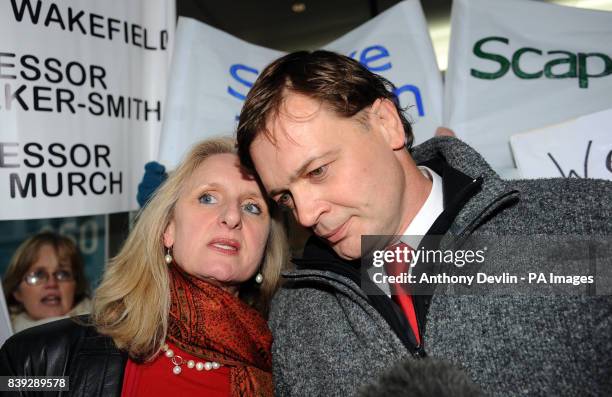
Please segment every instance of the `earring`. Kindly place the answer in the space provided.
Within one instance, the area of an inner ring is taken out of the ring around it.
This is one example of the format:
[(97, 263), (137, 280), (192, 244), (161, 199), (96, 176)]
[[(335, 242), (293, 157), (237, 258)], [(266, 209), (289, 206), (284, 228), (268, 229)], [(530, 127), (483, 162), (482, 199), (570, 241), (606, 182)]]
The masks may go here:
[(261, 284), (263, 281), (263, 275), (259, 272), (258, 272), (255, 278), (255, 282), (258, 284)]
[(173, 255), (172, 257), (170, 248), (166, 248), (166, 253), (164, 257), (164, 260), (167, 265), (171, 264), (173, 260)]

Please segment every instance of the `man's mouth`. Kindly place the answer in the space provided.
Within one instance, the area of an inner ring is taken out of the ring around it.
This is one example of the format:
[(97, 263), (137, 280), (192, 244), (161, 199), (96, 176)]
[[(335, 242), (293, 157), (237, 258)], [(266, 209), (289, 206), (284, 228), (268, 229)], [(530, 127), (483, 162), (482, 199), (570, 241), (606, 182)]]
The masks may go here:
[(346, 221), (336, 228), (334, 229), (330, 232), (319, 236), (324, 239), (327, 240), (330, 244), (334, 244), (338, 242), (343, 239), (346, 235), (348, 228), (348, 221)]

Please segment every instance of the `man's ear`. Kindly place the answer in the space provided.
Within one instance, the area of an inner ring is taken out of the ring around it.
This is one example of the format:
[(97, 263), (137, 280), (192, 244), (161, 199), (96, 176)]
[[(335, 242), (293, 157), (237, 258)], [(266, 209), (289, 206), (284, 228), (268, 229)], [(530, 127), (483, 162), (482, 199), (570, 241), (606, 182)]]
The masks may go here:
[(402, 123), (397, 111), (395, 104), (388, 99), (382, 98), (378, 98), (372, 105), (370, 109), (369, 116), (370, 124), (382, 133), (383, 137), (392, 149), (395, 150), (401, 149), (405, 147), (406, 139), (403, 123)]
[(171, 220), (167, 226), (163, 234), (163, 242), (165, 247), (168, 248), (172, 247), (174, 245), (175, 237), (175, 225), (174, 220)]

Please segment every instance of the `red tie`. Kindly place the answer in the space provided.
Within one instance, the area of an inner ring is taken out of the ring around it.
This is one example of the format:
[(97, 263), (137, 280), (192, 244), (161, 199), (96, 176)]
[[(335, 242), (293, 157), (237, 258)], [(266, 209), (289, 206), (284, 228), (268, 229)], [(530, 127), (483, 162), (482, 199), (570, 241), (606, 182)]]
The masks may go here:
[[(419, 335), (417, 319), (414, 307), (412, 296), (405, 291), (400, 283), (392, 283), (390, 285), (393, 301), (400, 306), (408, 321), (415, 336), (418, 345), (420, 345), (420, 335)], [(406, 262), (390, 262), (385, 265), (385, 270), (389, 276), (397, 276), (403, 273), (407, 273), (409, 269), (409, 265), (410, 261)], [(406, 247), (412, 254), (413, 248), (402, 242), (388, 248), (395, 253), (398, 246), (402, 253)], [(411, 253), (409, 257), (411, 259)]]

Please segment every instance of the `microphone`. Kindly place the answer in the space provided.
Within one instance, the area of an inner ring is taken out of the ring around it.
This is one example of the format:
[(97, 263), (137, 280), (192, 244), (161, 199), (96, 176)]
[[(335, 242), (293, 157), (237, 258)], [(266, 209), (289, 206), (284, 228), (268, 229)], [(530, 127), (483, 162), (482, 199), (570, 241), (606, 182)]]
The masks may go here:
[(429, 358), (411, 359), (402, 360), (380, 375), (377, 379), (361, 388), (358, 394), (359, 397), (378, 397), (399, 396), (422, 397), (481, 397), (486, 394), (475, 384), (463, 370), (447, 362)]

